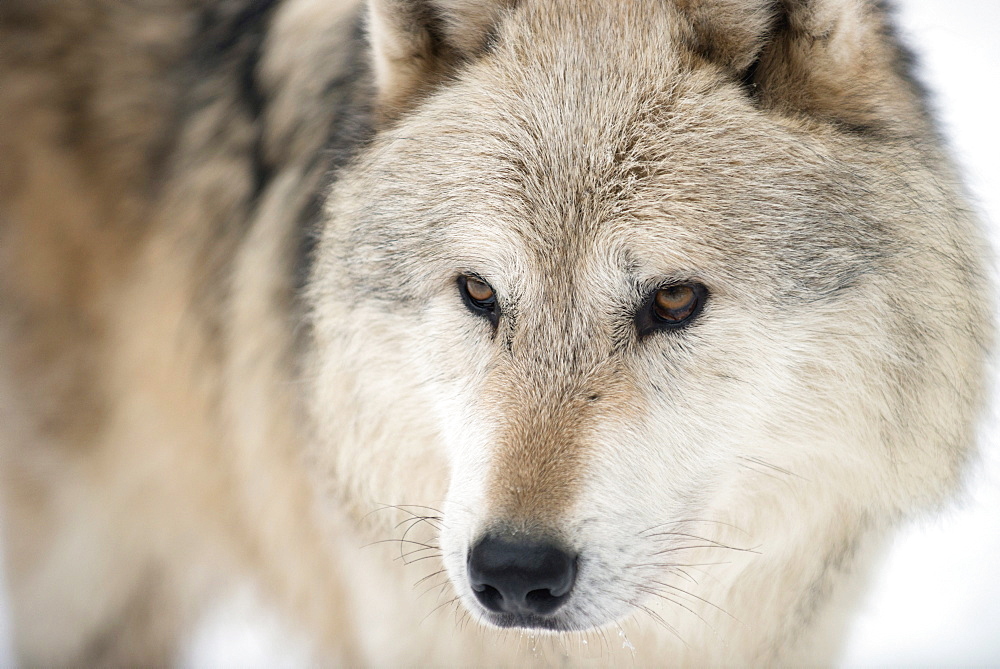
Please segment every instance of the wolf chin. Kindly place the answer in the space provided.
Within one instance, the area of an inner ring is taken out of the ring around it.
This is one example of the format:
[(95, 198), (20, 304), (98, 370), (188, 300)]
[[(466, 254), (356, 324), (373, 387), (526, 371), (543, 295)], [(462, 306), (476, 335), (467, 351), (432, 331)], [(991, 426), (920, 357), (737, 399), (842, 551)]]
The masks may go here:
[(26, 665), (175, 662), (213, 605), (247, 586), (322, 663), (768, 665), (835, 662), (851, 607), (891, 526), (948, 498), (972, 452), (990, 335), (984, 242), (882, 4), (861, 0), (332, 0), (152, 2), (5, 0), (0, 6), (0, 446), (3, 531), (16, 652)]

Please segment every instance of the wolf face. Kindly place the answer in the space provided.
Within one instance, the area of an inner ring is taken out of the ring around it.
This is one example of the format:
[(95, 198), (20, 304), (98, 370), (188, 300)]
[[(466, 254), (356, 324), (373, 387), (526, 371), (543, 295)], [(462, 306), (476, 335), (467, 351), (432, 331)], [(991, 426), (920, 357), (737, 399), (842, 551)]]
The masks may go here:
[[(951, 483), (969, 442), (970, 411), (961, 399), (978, 393), (982, 306), (974, 262), (959, 251), (971, 229), (956, 205), (950, 176), (926, 168), (929, 152), (915, 137), (930, 131), (877, 9), (856, 2), (805, 3), (535, 3), (489, 7), (471, 21), (465, 3), (428, 4), (440, 23), (422, 24), (393, 3), (373, 3), (373, 41), (399, 47), (380, 61), (385, 129), (335, 187), (314, 281), (319, 365), (320, 424), (332, 427), (341, 415), (382, 416), (378, 429), (355, 433), (356, 447), (450, 472), (440, 544), (453, 587), (468, 609), (492, 625), (565, 630), (590, 629), (642, 611), (670, 626), (685, 615), (716, 620), (763, 597), (790, 611), (825, 596), (827, 579), (850, 566), (859, 538), (907, 505), (934, 500)], [(422, 481), (385, 480), (348, 450), (333, 467), (354, 488), (408, 502), (435, 488)], [(438, 44), (431, 57), (396, 34), (400, 32)], [(328, 392), (346, 377), (355, 385), (345, 397)], [(713, 583), (691, 575), (717, 564)]]

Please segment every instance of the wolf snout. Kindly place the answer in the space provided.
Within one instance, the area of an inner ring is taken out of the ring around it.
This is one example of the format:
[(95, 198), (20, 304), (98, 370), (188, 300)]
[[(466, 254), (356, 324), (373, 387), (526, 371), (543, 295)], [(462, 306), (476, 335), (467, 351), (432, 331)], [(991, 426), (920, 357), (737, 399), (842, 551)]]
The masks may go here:
[(552, 541), (535, 539), (515, 540), (488, 534), (475, 545), (468, 555), (468, 575), (473, 592), (480, 603), (490, 612), (510, 614), (520, 618), (551, 615), (569, 599), (575, 582), (577, 569), (576, 558)]

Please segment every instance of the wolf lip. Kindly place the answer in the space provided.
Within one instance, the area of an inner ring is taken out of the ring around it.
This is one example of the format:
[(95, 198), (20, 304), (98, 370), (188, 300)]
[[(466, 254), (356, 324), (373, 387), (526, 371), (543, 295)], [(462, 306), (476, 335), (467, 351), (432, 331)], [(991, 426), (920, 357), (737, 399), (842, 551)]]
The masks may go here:
[(580, 629), (566, 622), (561, 616), (547, 617), (535, 615), (524, 615), (504, 613), (500, 614), (490, 613), (485, 616), (485, 620), (496, 627), (505, 628), (517, 628), (535, 630), (541, 630), (553, 632), (579, 631)]

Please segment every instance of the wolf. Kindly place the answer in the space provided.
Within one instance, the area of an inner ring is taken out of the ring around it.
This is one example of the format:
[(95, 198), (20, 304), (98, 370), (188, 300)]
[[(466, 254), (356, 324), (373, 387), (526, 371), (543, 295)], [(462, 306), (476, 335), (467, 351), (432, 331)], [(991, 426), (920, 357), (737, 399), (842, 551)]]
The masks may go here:
[(948, 500), (972, 455), (992, 332), (984, 239), (884, 4), (871, 0), (66, 0), (0, 3), (0, 495), (15, 652), (27, 666), (177, 663), (217, 602), (248, 586), (319, 664), (825, 665), (836, 661), (850, 612), (895, 524)]

